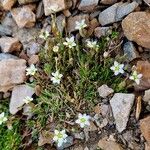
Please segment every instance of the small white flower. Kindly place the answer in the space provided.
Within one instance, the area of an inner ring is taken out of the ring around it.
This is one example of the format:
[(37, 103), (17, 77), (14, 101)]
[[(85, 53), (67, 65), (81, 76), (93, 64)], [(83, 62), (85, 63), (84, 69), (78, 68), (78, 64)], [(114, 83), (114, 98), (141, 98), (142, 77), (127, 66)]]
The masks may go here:
[(98, 48), (97, 41), (93, 41), (87, 40), (87, 47), (90, 48), (94, 48), (92, 49), (97, 48)]
[(76, 46), (76, 44), (74, 40), (74, 36), (70, 37), (72, 38), (66, 38), (66, 42), (63, 43), (64, 45), (69, 47), (70, 48), (74, 48), (72, 47)]
[(120, 74), (119, 73), (123, 74), (124, 72), (123, 67), (124, 69), (124, 64), (120, 64), (116, 61), (115, 61), (113, 66), (110, 68), (114, 73), (116, 75)]
[(85, 114), (83, 114), (83, 115), (79, 113), (78, 118), (75, 122), (80, 125), (81, 128), (85, 128), (83, 127), (88, 126), (90, 125), (90, 116)]
[(23, 101), (27, 104), (31, 102), (32, 100), (33, 102), (33, 98), (28, 96), (24, 98)]
[(54, 13), (58, 11), (59, 7), (57, 4), (54, 4), (52, 5), (48, 8), (50, 13)]
[(63, 75), (59, 73), (59, 71), (54, 72), (56, 73), (52, 73), (53, 78), (52, 76), (51, 79), (52, 83), (53, 81), (53, 84), (60, 84), (60, 81)]
[(69, 136), (67, 135), (65, 130), (60, 131), (56, 130), (55, 129), (54, 134), (53, 141), (57, 143), (58, 147), (59, 147), (64, 143), (66, 142), (66, 138)]
[(87, 27), (86, 22), (85, 24), (85, 19), (81, 20), (80, 22), (78, 21), (74, 22), (76, 23), (75, 29), (80, 30), (85, 29), (83, 28)]
[(53, 51), (57, 53), (59, 49), (59, 46), (54, 46), (53, 49)]
[(5, 118), (5, 113), (3, 111), (0, 115), (0, 125), (8, 120), (6, 116)]
[(109, 52), (104, 52), (103, 55), (104, 58), (107, 58), (109, 56)]
[(129, 79), (135, 81), (139, 86), (140, 82), (141, 78), (142, 78), (142, 74), (138, 74), (137, 71), (134, 71), (130, 77), (129, 78)]
[(48, 31), (46, 31), (42, 32), (39, 36), (40, 38), (46, 40), (50, 34), (49, 33)]
[(37, 69), (32, 63), (31, 66), (26, 69), (26, 74), (27, 76), (30, 75), (34, 76), (37, 71)]

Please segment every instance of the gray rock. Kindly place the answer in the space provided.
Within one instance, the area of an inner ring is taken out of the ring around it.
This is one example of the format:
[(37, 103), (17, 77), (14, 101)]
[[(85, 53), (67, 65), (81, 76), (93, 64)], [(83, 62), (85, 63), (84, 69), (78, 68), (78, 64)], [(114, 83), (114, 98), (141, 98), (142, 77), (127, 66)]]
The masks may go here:
[(150, 89), (148, 90), (146, 90), (143, 98), (144, 101), (149, 103), (150, 101)]
[(116, 127), (119, 132), (121, 132), (126, 129), (126, 127), (128, 120), (130, 112), (134, 102), (135, 96), (134, 94), (117, 93), (116, 93), (110, 101), (110, 104), (112, 108), (114, 118), (115, 118)]
[(27, 51), (27, 55), (30, 56), (37, 54), (40, 50), (40, 45), (38, 43), (32, 42), (28, 44)]
[(106, 9), (102, 12), (99, 15), (99, 20), (100, 24), (104, 26), (105, 25), (109, 24), (122, 20), (123, 18), (124, 17), (133, 11), (134, 11), (134, 9), (138, 7), (138, 3), (134, 1), (135, 2), (129, 3), (121, 3), (123, 2), (117, 3), (115, 4)]
[(11, 99), (10, 101), (9, 110), (11, 114), (16, 114), (21, 108), (24, 104), (24, 103), (23, 99), (28, 96), (31, 97), (32, 97), (32, 96), (34, 93), (34, 89), (24, 84), (23, 85), (19, 85), (14, 87), (12, 93)]
[(135, 47), (133, 43), (129, 41), (125, 43), (123, 47), (124, 54), (126, 55), (128, 60), (131, 61), (136, 58), (140, 56), (139, 55), (138, 52), (137, 52)]
[(36, 17), (37, 19), (41, 18), (44, 14), (44, 9), (43, 2), (41, 1), (38, 6), (36, 12)]
[(18, 57), (13, 55), (4, 53), (0, 53), (0, 62), (1, 60), (12, 59), (20, 59)]
[(30, 4), (28, 3), (38, 2), (40, 0), (18, 0), (19, 4), (22, 4), (20, 5), (25, 4)]
[(75, 133), (73, 134), (75, 139), (78, 139), (83, 140), (85, 137), (84, 133), (82, 132), (78, 133)]
[(64, 150), (64, 149), (69, 147), (73, 145), (73, 137), (72, 136), (68, 136), (66, 139), (67, 142), (64, 142), (61, 147), (57, 147), (57, 150)]
[(98, 4), (99, 0), (81, 0), (80, 4), (79, 5), (78, 9), (84, 11), (93, 11), (93, 10)]
[(114, 90), (110, 88), (105, 84), (103, 85), (102, 86), (98, 88), (98, 90), (100, 97), (105, 98), (109, 95), (113, 93), (114, 91)]
[(96, 29), (95, 27), (94, 34), (95, 36), (99, 38), (103, 36), (104, 36), (108, 35), (112, 33), (112, 27), (97, 27)]
[(0, 35), (2, 36), (11, 35), (12, 33), (12, 32), (11, 28), (0, 25)]
[(56, 18), (56, 21), (57, 27), (60, 33), (62, 33), (64, 29), (66, 21), (65, 16), (62, 14), (60, 15)]

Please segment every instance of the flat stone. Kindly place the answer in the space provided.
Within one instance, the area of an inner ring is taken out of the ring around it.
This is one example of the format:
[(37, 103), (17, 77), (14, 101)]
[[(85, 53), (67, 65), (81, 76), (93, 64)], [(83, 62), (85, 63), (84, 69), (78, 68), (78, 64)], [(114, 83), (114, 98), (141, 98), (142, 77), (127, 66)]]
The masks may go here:
[(36, 12), (36, 17), (37, 19), (41, 18), (44, 14), (44, 6), (42, 1), (41, 1), (38, 6)]
[(110, 88), (105, 84), (103, 85), (102, 86), (98, 88), (98, 90), (100, 97), (105, 98), (114, 92), (114, 90)]
[(99, 0), (81, 0), (81, 1), (78, 7), (79, 10), (89, 12), (94, 10), (98, 4)]
[(150, 89), (148, 90), (146, 90), (144, 95), (143, 100), (146, 102), (150, 102)]
[(20, 51), (21, 45), (21, 44), (17, 38), (7, 37), (4, 37), (0, 38), (0, 45), (2, 52), (6, 53), (10, 53), (16, 51)]
[(85, 20), (85, 22), (87, 25), (88, 27), (89, 25), (89, 15), (85, 14), (86, 15), (77, 15), (73, 17), (72, 16), (68, 18), (67, 23), (67, 30), (69, 33), (74, 31), (78, 31), (75, 29), (76, 23), (75, 24), (76, 21), (81, 22), (81, 20)]
[(18, 57), (7, 53), (0, 53), (0, 62), (1, 60), (14, 59), (20, 59)]
[(110, 101), (110, 106), (111, 104), (113, 114), (115, 121), (117, 130), (120, 132), (121, 132), (126, 129), (126, 127), (130, 113), (132, 107), (134, 102), (135, 96), (134, 94), (117, 93), (116, 93)]
[(19, 28), (21, 28), (25, 27), (29, 28), (34, 26), (36, 20), (35, 19), (35, 15), (32, 11), (31, 8), (26, 6), (26, 7), (25, 6), (21, 7), (15, 8), (11, 10), (11, 13)]
[(39, 61), (39, 56), (37, 55), (33, 55), (29, 58), (28, 63), (29, 65), (33, 64), (37, 64)]
[(40, 50), (40, 45), (38, 43), (34, 42), (30, 42), (27, 46), (27, 55), (31, 57), (33, 55), (39, 54), (38, 53)]
[(18, 0), (18, 2), (20, 5), (25, 4), (33, 3), (34, 2), (38, 2), (40, 0)]
[(108, 35), (112, 33), (112, 27), (97, 27), (96, 29), (95, 27), (94, 34), (95, 36), (99, 38), (103, 36), (104, 36)]
[(124, 3), (120, 2), (113, 5), (103, 11), (99, 14), (99, 21), (102, 26), (107, 25), (112, 23), (117, 22), (123, 19), (123, 17), (124, 17), (133, 11), (134, 11), (134, 9), (138, 7), (138, 3), (134, 1), (135, 2), (129, 3)]
[(1, 25), (0, 26), (0, 35), (2, 36), (11, 35), (12, 33), (12, 32), (11, 28)]
[(140, 129), (142, 133), (142, 134), (146, 140), (149, 145), (150, 145), (150, 116), (148, 116), (145, 118), (140, 120)]
[(0, 91), (2, 92), (6, 92), (11, 89), (18, 84), (20, 84), (24, 82), (25, 82), (26, 77), (25, 73), (26, 65), (26, 61), (22, 59), (5, 59), (0, 61)]
[(31, 97), (32, 97), (32, 96), (34, 93), (34, 89), (28, 86), (29, 85), (22, 84), (24, 85), (19, 85), (14, 87), (13, 89), (11, 98), (9, 108), (10, 113), (14, 115), (15, 114), (18, 112), (25, 103), (23, 100), (24, 98), (28, 96)]
[(135, 42), (139, 45), (150, 49), (150, 31), (149, 33), (150, 29), (150, 13), (146, 12), (135, 12), (133, 13), (132, 13), (125, 18), (122, 22), (122, 26), (124, 33), (124, 34), (130, 41), (134, 41)]
[(12, 6), (15, 4), (16, 0), (0, 0), (0, 3), (4, 10), (8, 11), (11, 10)]
[(113, 4), (114, 4), (118, 1), (116, 0), (101, 0), (100, 3), (108, 5)]
[(62, 33), (65, 27), (66, 19), (64, 15), (62, 14), (60, 15), (56, 18), (56, 21), (57, 27), (60, 33)]
[(128, 60), (130, 61), (134, 60), (134, 59), (139, 57), (139, 53), (137, 52), (135, 47), (133, 43), (129, 41), (125, 43), (123, 47), (124, 55), (126, 55)]
[(58, 12), (63, 10), (67, 8), (66, 4), (66, 0), (43, 0), (44, 8), (45, 15), (47, 16), (55, 12)]
[(109, 141), (104, 138), (102, 139), (98, 142), (98, 147), (104, 150), (123, 150), (123, 148), (119, 145), (121, 144), (115, 143), (117, 142), (111, 141), (109, 139)]

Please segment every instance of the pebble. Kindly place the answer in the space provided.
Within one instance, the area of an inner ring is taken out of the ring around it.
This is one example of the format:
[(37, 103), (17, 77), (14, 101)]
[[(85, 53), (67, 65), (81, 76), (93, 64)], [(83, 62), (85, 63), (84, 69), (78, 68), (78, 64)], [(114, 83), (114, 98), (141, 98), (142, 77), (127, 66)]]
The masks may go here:
[(134, 102), (135, 96), (134, 94), (117, 93), (116, 93), (110, 101), (110, 103), (112, 110), (116, 125), (116, 129), (120, 132), (121, 132), (126, 129), (126, 126), (129, 118), (130, 112)]
[(143, 98), (144, 101), (149, 103), (150, 101), (150, 89), (148, 90), (146, 90)]
[(100, 37), (104, 36), (108, 35), (112, 33), (112, 29), (111, 28), (113, 27), (97, 27), (96, 29), (95, 27), (94, 34), (97, 38), (102, 38)]
[(12, 6), (15, 4), (16, 0), (3, 0), (1, 1), (0, 2), (0, 3), (4, 10), (8, 11), (11, 10)]
[(12, 33), (12, 31), (10, 27), (5, 27), (7, 26), (0, 25), (0, 35), (2, 36), (11, 35)]

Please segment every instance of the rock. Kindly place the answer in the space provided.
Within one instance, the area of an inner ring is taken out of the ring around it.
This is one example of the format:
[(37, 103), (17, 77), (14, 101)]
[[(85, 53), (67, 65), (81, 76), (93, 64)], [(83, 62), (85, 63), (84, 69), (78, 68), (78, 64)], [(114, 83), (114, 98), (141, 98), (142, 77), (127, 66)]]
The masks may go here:
[(36, 18), (39, 19), (44, 15), (44, 9), (43, 2), (41, 1), (38, 6), (36, 12)]
[(32, 109), (33, 111), (34, 105), (33, 103), (30, 103), (30, 105), (26, 104), (25, 106), (24, 104), (23, 111), (23, 115), (27, 116), (27, 120), (32, 118), (33, 114)]
[(67, 8), (66, 4), (66, 0), (43, 0), (44, 8), (45, 15), (47, 16), (55, 12), (58, 12), (63, 10)]
[(146, 102), (150, 102), (150, 89), (148, 90), (146, 90), (144, 95), (143, 100)]
[(33, 64), (37, 64), (39, 61), (39, 56), (37, 55), (33, 55), (29, 58), (28, 63), (29, 65)]
[(23, 99), (28, 96), (31, 97), (32, 97), (32, 96), (34, 93), (34, 89), (28, 86), (28, 85), (22, 84), (24, 85), (19, 85), (14, 87), (13, 89), (11, 98), (9, 108), (10, 113), (14, 115), (15, 114), (19, 111), (24, 104), (25, 102), (24, 103)]
[(139, 57), (139, 53), (137, 52), (135, 47), (132, 42), (129, 41), (125, 43), (123, 47), (124, 55), (126, 55), (128, 60), (130, 61), (134, 60), (134, 59)]
[(124, 149), (120, 146), (121, 145), (113, 141), (108, 141), (104, 138), (102, 139), (98, 142), (98, 147), (104, 150), (122, 150)]
[(146, 48), (150, 48), (150, 31), (149, 33), (150, 27), (150, 13), (146, 12), (135, 12), (133, 13), (132, 13), (125, 18), (122, 22), (122, 26), (125, 36), (131, 41), (133, 41), (137, 43), (137, 44)]
[(95, 36), (99, 38), (103, 36), (106, 36), (112, 33), (112, 27), (97, 27), (96, 29), (95, 27), (94, 34)]
[(150, 150), (150, 145), (147, 143), (145, 143), (145, 150)]
[(21, 44), (17, 38), (7, 37), (4, 37), (0, 38), (0, 43), (1, 51), (5, 53), (10, 53), (16, 51), (20, 51), (21, 45)]
[(108, 116), (107, 115), (110, 113), (109, 110), (110, 109), (109, 105), (103, 104), (100, 106), (101, 113), (104, 118)]
[(18, 0), (18, 1), (20, 5), (25, 4), (33, 3), (34, 2), (38, 2), (40, 0)]
[(116, 93), (110, 101), (110, 103), (113, 113), (113, 115), (115, 119), (116, 127), (119, 132), (121, 132), (126, 129), (126, 127), (128, 120), (130, 112), (134, 102), (135, 95), (133, 94), (117, 93)]
[(66, 22), (65, 16), (63, 14), (59, 15), (56, 19), (56, 21), (57, 27), (60, 33), (62, 34), (63, 30), (64, 30)]
[(1, 60), (14, 59), (20, 59), (18, 57), (13, 55), (4, 53), (0, 53), (0, 62)]
[(99, 14), (99, 21), (102, 26), (106, 25), (122, 20), (123, 18), (124, 17), (130, 13), (136, 8), (138, 7), (138, 3), (134, 1), (135, 2), (129, 3), (121, 3), (123, 2), (117, 3), (115, 4), (106, 9)]
[(117, 2), (117, 0), (101, 0), (100, 3), (109, 5), (113, 4)]
[(20, 84), (24, 82), (26, 78), (25, 72), (26, 66), (26, 61), (22, 59), (5, 59), (0, 61), (0, 91), (5, 92), (9, 90), (13, 87), (18, 84)]
[(98, 129), (95, 124), (91, 121), (90, 124), (90, 126), (85, 127), (84, 131), (88, 132), (97, 131)]
[(87, 25), (88, 27), (89, 23), (89, 15), (85, 14), (86, 15), (77, 15), (73, 17), (72, 16), (68, 18), (67, 22), (66, 26), (67, 24), (67, 30), (69, 33), (75, 31), (76, 31), (75, 26), (77, 25), (75, 23), (76, 21), (81, 22), (81, 20), (85, 20), (85, 22)]
[(34, 28), (30, 28), (26, 29), (28, 28), (22, 28), (24, 29), (20, 29), (15, 32), (14, 31), (14, 36), (19, 39), (19, 40), (23, 45), (24, 50), (27, 50), (27, 54), (30, 55), (28, 56), (36, 54), (40, 49), (40, 45), (38, 44), (33, 44), (37, 42), (34, 42), (34, 38), (38, 36), (40, 31), (38, 30), (40, 29)]
[(94, 10), (98, 4), (99, 0), (81, 0), (80, 5), (79, 3), (78, 9), (82, 11), (90, 12)]
[(12, 9), (11, 12), (11, 13), (19, 28), (21, 28), (25, 27), (29, 28), (34, 26), (36, 20), (35, 19), (35, 15), (32, 11), (31, 8), (26, 6), (27, 7), (23, 6), (25, 7), (20, 7)]
[(134, 86), (136, 91), (140, 91), (150, 89), (150, 63), (147, 61), (138, 61), (136, 67), (137, 67), (137, 71), (143, 75), (139, 85), (136, 85)]
[(105, 84), (103, 85), (102, 86), (98, 88), (98, 90), (100, 97), (105, 98), (114, 92), (114, 90), (110, 88)]
[(0, 25), (0, 35), (2, 36), (11, 35), (12, 33), (12, 32), (11, 28), (3, 26), (4, 25)]
[(12, 6), (15, 4), (16, 0), (0, 0), (0, 4), (3, 8), (3, 9), (7, 11), (11, 10)]
[(73, 137), (72, 136), (68, 136), (66, 139), (66, 142), (63, 143), (61, 147), (57, 147), (57, 150), (64, 150), (64, 149), (69, 147), (73, 145)]
[(85, 137), (84, 133), (82, 132), (78, 133), (73, 133), (74, 138), (77, 139), (83, 140)]
[(150, 6), (150, 0), (142, 0), (149, 6)]
[(150, 116), (148, 116), (145, 118), (140, 120), (140, 129), (142, 133), (142, 134), (146, 140), (149, 145), (150, 145)]

